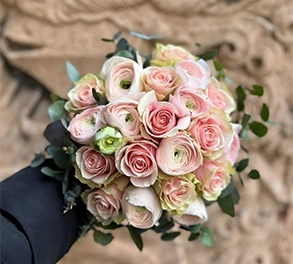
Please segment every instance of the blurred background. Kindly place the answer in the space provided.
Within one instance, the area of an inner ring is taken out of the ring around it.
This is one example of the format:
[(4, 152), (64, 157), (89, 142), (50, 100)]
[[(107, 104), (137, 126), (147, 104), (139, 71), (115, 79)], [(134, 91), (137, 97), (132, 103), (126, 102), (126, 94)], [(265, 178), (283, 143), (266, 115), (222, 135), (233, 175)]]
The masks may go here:
[[(129, 30), (141, 32), (147, 35), (160, 35), (165, 38), (161, 42), (182, 45), (196, 55), (211, 49), (219, 50), (218, 60), (226, 69), (226, 73), (232, 81), (229, 85), (232, 92), (240, 82), (245, 85), (259, 84), (264, 86), (265, 96), (261, 100), (269, 105), (271, 114), (270, 119), (278, 124), (269, 126), (269, 133), (263, 138), (259, 139), (252, 135), (250, 142), (245, 142), (245, 146), (250, 149), (250, 164), (248, 169), (255, 168), (260, 171), (261, 179), (256, 182), (243, 175), (245, 186), (241, 186), (235, 177), (241, 197), (240, 203), (236, 207), (236, 217), (232, 218), (221, 213), (217, 205), (208, 206), (209, 221), (208, 225), (215, 231), (216, 245), (213, 249), (203, 246), (199, 241), (187, 242), (188, 235), (184, 234), (170, 242), (161, 242), (159, 237), (151, 231), (143, 234), (145, 244), (142, 254), (137, 250), (126, 230), (114, 231), (115, 240), (105, 248), (93, 242), (91, 233), (80, 243), (76, 243), (69, 252), (58, 264), (124, 263), (131, 264), (176, 264), (204, 264), (209, 263), (230, 264), (292, 264), (293, 241), (293, 193), (293, 115), (293, 0), (185, 0), (176, 1), (162, 0), (123, 0), (117, 1), (95, 0), (2, 0), (0, 12), (1, 27), (0, 34), (1, 47), (0, 110), (0, 174), (1, 180), (29, 164), (35, 153), (42, 151), (47, 144), (42, 134), (46, 126), (50, 121), (47, 115), (47, 109), (50, 103), (50, 91), (65, 97), (70, 87), (70, 82), (66, 73), (65, 62), (69, 61), (74, 64), (81, 74), (90, 73), (98, 74), (107, 54), (114, 51), (114, 44), (102, 42), (100, 38), (112, 38), (115, 33), (121, 30), (124, 36), (133, 46), (147, 54), (151, 51), (155, 43), (140, 39), (130, 35)], [(247, 101), (248, 111), (253, 115), (259, 112), (259, 98)]]

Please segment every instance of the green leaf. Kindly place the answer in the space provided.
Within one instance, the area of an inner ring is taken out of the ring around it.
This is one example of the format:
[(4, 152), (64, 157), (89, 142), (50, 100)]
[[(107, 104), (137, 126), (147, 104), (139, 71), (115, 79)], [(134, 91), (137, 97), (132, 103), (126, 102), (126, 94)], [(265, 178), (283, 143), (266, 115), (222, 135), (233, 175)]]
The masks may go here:
[(119, 52), (115, 53), (115, 56), (118, 56), (127, 58), (134, 59), (134, 57), (132, 53), (126, 50), (120, 50), (122, 51), (117, 51)]
[(110, 233), (104, 233), (98, 230), (95, 230), (93, 235), (94, 239), (95, 242), (100, 244), (104, 246), (108, 245), (113, 239), (113, 235)]
[(246, 159), (241, 160), (239, 163), (237, 163), (235, 168), (237, 172), (241, 172), (248, 166), (249, 160), (248, 158)]
[(237, 102), (237, 108), (238, 112), (240, 112), (244, 110), (245, 109), (245, 105), (244, 105), (243, 101), (239, 100)]
[(260, 175), (258, 171), (256, 170), (251, 170), (248, 175), (250, 177), (248, 178), (255, 179), (259, 179), (260, 177)]
[(134, 31), (130, 31), (130, 35), (131, 34), (142, 39), (148, 40), (157, 39), (163, 39), (163, 37), (158, 35), (146, 35), (142, 33)]
[(55, 173), (55, 179), (58, 181), (63, 182), (64, 178), (64, 174), (57, 173), (56, 175)]
[(141, 252), (143, 248), (143, 242), (140, 234), (136, 228), (132, 226), (127, 226), (128, 229), (130, 233), (131, 237), (136, 245)]
[(119, 31), (114, 35), (112, 40), (115, 41), (116, 40), (121, 36), (122, 32), (123, 31)]
[(209, 60), (213, 59), (218, 55), (218, 51), (213, 50), (206, 52), (202, 54), (196, 56), (206, 61)]
[(107, 60), (108, 59), (112, 57), (112, 55), (113, 57), (115, 53), (110, 53), (106, 55)]
[(54, 102), (61, 99), (59, 96), (53, 93), (50, 93), (50, 98), (52, 102)]
[(266, 134), (268, 130), (266, 126), (261, 123), (257, 122), (253, 122), (249, 124), (249, 126), (251, 130), (255, 135), (259, 137), (263, 137), (265, 134), (266, 136)]
[(170, 241), (174, 239), (181, 234), (180, 233), (180, 232), (177, 231), (177, 232), (164, 233), (161, 237), (161, 240), (166, 241)]
[(98, 92), (93, 88), (92, 89), (92, 94), (94, 98), (97, 102), (99, 105), (105, 105), (107, 104), (107, 100)]
[(45, 157), (43, 153), (38, 153), (40, 154), (35, 154), (35, 158), (31, 161), (30, 167), (35, 168), (42, 164), (45, 161)]
[(247, 126), (249, 121), (251, 117), (250, 115), (246, 114), (244, 114), (242, 120), (241, 124), (242, 124), (243, 127), (246, 127)]
[(49, 116), (53, 122), (58, 120), (65, 119), (67, 118), (67, 113), (65, 108), (64, 107), (66, 101), (62, 100), (57, 100), (49, 107), (48, 112)]
[(244, 139), (248, 139), (249, 138), (248, 135), (247, 130), (245, 129), (240, 132), (240, 137)]
[(105, 42), (113, 42), (113, 39), (109, 39), (103, 38), (101, 40)]
[(188, 239), (188, 241), (193, 241), (197, 239), (200, 235), (200, 233), (191, 233)]
[(127, 39), (121, 38), (117, 44), (117, 51), (126, 50), (128, 50), (128, 42), (125, 40)]
[(241, 173), (238, 173), (238, 177), (242, 186), (244, 186), (244, 183), (242, 178), (240, 174)]
[(264, 103), (262, 106), (262, 108), (260, 114), (263, 121), (268, 121), (269, 117), (269, 110), (268, 106)]
[(59, 147), (50, 145), (51, 146), (47, 146), (45, 149), (48, 154), (53, 157), (54, 157), (55, 154), (58, 150), (59, 152)]
[(81, 77), (79, 73), (75, 67), (69, 62), (66, 62), (66, 67), (68, 76), (72, 83), (76, 83), (77, 81), (81, 79)]
[(231, 191), (232, 199), (235, 206), (236, 203), (237, 205), (240, 199), (240, 196), (237, 190), (234, 188), (232, 192)]
[(188, 229), (192, 232), (190, 233), (198, 233), (199, 232), (201, 228), (201, 224), (197, 224), (197, 225), (190, 226), (190, 229)]
[(234, 204), (233, 199), (231, 194), (223, 198), (218, 198), (218, 200), (217, 201), (219, 205), (223, 212), (233, 217), (235, 216)]
[(59, 168), (64, 169), (68, 169), (70, 165), (70, 159), (69, 155), (68, 155), (62, 150), (60, 150), (56, 152), (53, 158), (55, 163)]
[(103, 228), (104, 229), (109, 230), (113, 230), (119, 228), (124, 227), (123, 225), (119, 225), (114, 222), (110, 223), (110, 224), (105, 226), (100, 223), (99, 226)]
[(252, 88), (253, 86), (253, 91), (252, 89), (251, 94), (256, 95), (260, 97), (263, 95), (264, 91), (263, 92), (263, 87), (258, 85), (253, 85)]
[(236, 93), (239, 100), (242, 101), (246, 99), (246, 94), (242, 86), (240, 84), (236, 89)]
[(43, 167), (41, 170), (42, 173), (46, 175), (51, 177), (55, 177), (55, 171), (52, 169), (48, 167)]
[(200, 238), (201, 242), (207, 246), (209, 247), (213, 247), (214, 245), (215, 244), (213, 231), (209, 228), (208, 227), (204, 227), (201, 229)]
[(234, 184), (233, 179), (234, 178), (230, 177), (231, 179), (229, 184), (222, 192), (219, 197), (222, 198), (226, 197), (227, 195), (231, 194), (234, 188)]
[(164, 212), (159, 220), (159, 224), (158, 226), (154, 226), (152, 229), (157, 233), (164, 233), (171, 229), (174, 225), (174, 222), (172, 218), (171, 219), (167, 216), (166, 212), (165, 214)]
[(214, 66), (216, 70), (220, 72), (221, 71), (223, 70), (223, 66), (218, 62), (219, 61), (213, 60)]

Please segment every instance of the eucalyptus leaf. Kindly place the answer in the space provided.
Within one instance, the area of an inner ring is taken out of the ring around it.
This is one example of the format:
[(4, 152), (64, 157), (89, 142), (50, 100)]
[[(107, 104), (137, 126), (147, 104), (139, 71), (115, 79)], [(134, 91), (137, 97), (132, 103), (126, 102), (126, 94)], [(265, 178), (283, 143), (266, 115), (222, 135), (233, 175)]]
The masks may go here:
[(163, 39), (163, 37), (159, 35), (146, 35), (142, 33), (134, 31), (130, 31), (130, 35), (131, 34), (142, 39), (148, 40), (157, 39)]
[(200, 239), (202, 243), (209, 247), (213, 247), (215, 243), (213, 231), (209, 228), (207, 227), (203, 227), (201, 230)]
[(269, 110), (268, 106), (264, 103), (262, 106), (262, 108), (260, 114), (263, 121), (268, 121), (269, 117)]
[(249, 126), (251, 130), (255, 135), (259, 137), (263, 137), (265, 134), (266, 136), (266, 134), (268, 130), (266, 126), (259, 122), (255, 122), (255, 121), (251, 123), (250, 122)]
[(181, 234), (179, 233), (181, 232), (176, 231), (176, 232), (165, 233), (161, 236), (161, 240), (166, 241), (170, 241), (174, 239)]
[(58, 173), (56, 174), (55, 175), (55, 179), (58, 181), (63, 182), (64, 176), (64, 174)]
[(193, 233), (198, 233), (199, 232), (201, 228), (201, 224), (197, 224), (197, 225), (190, 226), (190, 231)]
[(255, 179), (259, 179), (260, 177), (260, 175), (258, 171), (256, 170), (251, 170), (248, 175), (250, 177), (248, 178)]
[(72, 83), (75, 83), (81, 79), (81, 77), (79, 73), (75, 67), (69, 62), (66, 62), (66, 67), (68, 76)]
[(237, 172), (242, 172), (248, 165), (249, 161), (248, 157), (247, 159), (244, 159), (240, 161), (240, 162), (236, 164), (235, 168)]
[(45, 157), (43, 153), (38, 153), (40, 154), (35, 154), (35, 158), (31, 161), (30, 167), (35, 168), (39, 166), (45, 161)]
[(241, 130), (240, 135), (240, 137), (244, 139), (248, 139), (249, 137), (248, 138), (248, 133), (246, 129), (242, 129), (244, 130)]
[(218, 51), (213, 50), (206, 52), (202, 54), (196, 56), (206, 61), (209, 60), (213, 59), (218, 55)]
[(113, 37), (112, 41), (115, 41), (116, 40), (121, 36), (122, 32), (123, 31), (118, 31)]
[(219, 205), (223, 212), (233, 217), (235, 216), (235, 212), (233, 199), (231, 194), (223, 198), (218, 198), (217, 202), (218, 202)]
[(60, 150), (56, 152), (53, 158), (55, 163), (59, 168), (64, 169), (68, 169), (70, 165), (70, 162), (69, 155), (68, 155), (62, 150)]
[(94, 239), (95, 242), (100, 244), (104, 246), (108, 245), (113, 239), (114, 238), (112, 234), (110, 233), (104, 233), (98, 230), (95, 230), (93, 235)]
[(128, 50), (128, 42), (125, 40), (127, 39), (121, 38), (117, 44), (117, 52), (123, 50)]
[(197, 239), (200, 235), (200, 233), (191, 233), (188, 239), (188, 241), (193, 241)]
[(49, 107), (48, 112), (49, 116), (52, 121), (58, 121), (56, 120), (66, 119), (67, 117), (67, 112), (64, 106), (66, 102), (67, 101), (61, 100), (57, 100)]
[(126, 50), (120, 50), (122, 51), (117, 51), (119, 52), (115, 53), (115, 56), (118, 56), (131, 59), (135, 59), (134, 55), (130, 52)]
[(140, 234), (136, 229), (135, 227), (131, 226), (127, 226), (128, 229), (131, 236), (131, 237), (136, 245), (141, 252), (143, 248), (143, 242)]
[(47, 167), (43, 167), (41, 170), (42, 173), (46, 175), (51, 177), (55, 177), (55, 171), (49, 167), (45, 166)]
[(164, 212), (159, 220), (159, 224), (158, 226), (154, 226), (152, 229), (157, 233), (164, 233), (171, 229), (174, 225), (174, 223), (173, 219), (168, 217), (166, 213)]
[(51, 145), (49, 147), (48, 145), (45, 149), (48, 154), (53, 157), (54, 157), (54, 156), (57, 151), (59, 151), (59, 147)]

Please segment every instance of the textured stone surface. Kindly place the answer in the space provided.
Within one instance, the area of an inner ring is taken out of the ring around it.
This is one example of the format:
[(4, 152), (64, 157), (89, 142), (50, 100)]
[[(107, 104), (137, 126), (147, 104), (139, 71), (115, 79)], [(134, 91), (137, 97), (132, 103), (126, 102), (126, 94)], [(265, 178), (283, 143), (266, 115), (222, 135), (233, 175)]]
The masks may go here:
[[(161, 242), (158, 236), (150, 232), (144, 234), (145, 246), (143, 253), (138, 252), (125, 229), (114, 232), (116, 237), (112, 245), (105, 248), (94, 243), (90, 234), (80, 243), (76, 243), (60, 264), (89, 263), (204, 263), (235, 263), (292, 264), (293, 204), (292, 182), (293, 176), (293, 115), (293, 74), (292, 70), (293, 52), (293, 6), (291, 0), (240, 0), (236, 1), (194, 0), (171, 1), (165, 0), (129, 0), (113, 1), (69, 0), (65, 1), (53, 0), (4, 0), (1, 4), (0, 20), (3, 21), (1, 31), (1, 53), (11, 65), (33, 77), (50, 91), (65, 96), (70, 86), (64, 67), (66, 61), (70, 61), (83, 73), (91, 72), (98, 73), (107, 53), (114, 49), (111, 45), (100, 41), (101, 38), (110, 38), (120, 29), (134, 46), (145, 53), (149, 52), (153, 44), (128, 35), (129, 30), (135, 30), (150, 35), (155, 34), (165, 36), (164, 41), (185, 46), (194, 53), (200, 53), (211, 48), (221, 50), (218, 59), (227, 69), (227, 75), (235, 82), (230, 85), (233, 89), (238, 82), (248, 85), (259, 83), (265, 87), (265, 101), (270, 104), (271, 118), (279, 124), (270, 127), (269, 135), (262, 139), (254, 138), (246, 145), (250, 150), (250, 167), (257, 168), (262, 176), (260, 181), (245, 180), (245, 187), (239, 187), (242, 199), (236, 209), (237, 216), (233, 219), (221, 213), (217, 205), (208, 208), (210, 226), (214, 229), (217, 245), (212, 249), (205, 247), (199, 242), (188, 243), (186, 234), (171, 242)], [(35, 153), (43, 149), (47, 142), (42, 137), (42, 133), (49, 120), (46, 113), (49, 102), (48, 94), (40, 84), (29, 80), (24, 74), (9, 70), (2, 59), (1, 63), (0, 130), (0, 175), (4, 178), (29, 163)], [(248, 102), (249, 113), (258, 112), (255, 102), (257, 98)], [(203, 44), (199, 49), (194, 43)]]

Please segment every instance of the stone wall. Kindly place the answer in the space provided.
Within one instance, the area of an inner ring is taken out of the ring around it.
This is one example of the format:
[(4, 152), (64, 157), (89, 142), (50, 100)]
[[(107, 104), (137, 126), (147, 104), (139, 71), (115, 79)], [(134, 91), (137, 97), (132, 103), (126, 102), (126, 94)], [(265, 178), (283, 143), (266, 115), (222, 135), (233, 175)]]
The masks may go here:
[[(145, 247), (142, 253), (137, 250), (125, 230), (115, 232), (116, 237), (112, 245), (105, 248), (94, 243), (90, 234), (82, 243), (76, 243), (60, 264), (89, 263), (194, 263), (285, 264), (292, 263), (293, 203), (292, 185), (293, 173), (293, 115), (293, 81), (292, 77), (293, 45), (293, 5), (291, 0), (183, 0), (179, 1), (157, 0), (122, 0), (118, 1), (70, 0), (63, 1), (55, 0), (4, 0), (1, 4), (0, 14), (1, 24), (1, 47), (0, 146), (0, 171), (2, 179), (28, 164), (32, 158), (46, 146), (46, 142), (42, 137), (42, 133), (49, 120), (46, 113), (49, 102), (49, 91), (65, 96), (70, 85), (64, 66), (66, 61), (70, 61), (83, 73), (99, 71), (105, 55), (114, 49), (111, 45), (101, 41), (101, 38), (111, 38), (117, 31), (122, 30), (125, 37), (138, 49), (148, 54), (154, 44), (129, 35), (129, 30), (164, 36), (163, 42), (183, 45), (197, 55), (208, 49), (216, 49), (220, 51), (218, 58), (227, 70), (227, 74), (233, 82), (231, 88), (240, 82), (246, 85), (259, 84), (265, 87), (265, 101), (270, 105), (271, 117), (278, 124), (270, 126), (268, 135), (264, 139), (253, 138), (247, 146), (250, 150), (250, 166), (259, 170), (261, 174), (261, 181), (245, 180), (245, 187), (239, 187), (242, 199), (236, 209), (237, 216), (233, 219), (221, 213), (217, 206), (208, 207), (209, 225), (214, 229), (217, 243), (214, 249), (205, 248), (199, 241), (187, 242), (186, 234), (168, 243), (159, 241), (159, 237), (150, 232), (144, 234)], [(258, 112), (255, 101), (251, 100), (248, 107), (251, 111)], [(201, 43), (200, 48), (194, 43)]]

